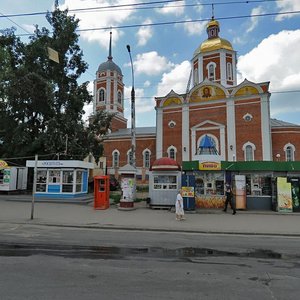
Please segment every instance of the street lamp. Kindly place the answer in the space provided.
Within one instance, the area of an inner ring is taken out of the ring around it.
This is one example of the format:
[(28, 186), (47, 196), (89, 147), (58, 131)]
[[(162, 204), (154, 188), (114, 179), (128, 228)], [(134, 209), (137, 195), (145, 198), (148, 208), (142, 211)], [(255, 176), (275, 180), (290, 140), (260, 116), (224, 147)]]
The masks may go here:
[(135, 133), (136, 135), (135, 124), (135, 99), (134, 80), (134, 72), (132, 58), (130, 50), (130, 45), (128, 45), (126, 46), (129, 54), (131, 64), (132, 76), (132, 81), (131, 100), (131, 143), (132, 161), (132, 165), (136, 170), (136, 138)]

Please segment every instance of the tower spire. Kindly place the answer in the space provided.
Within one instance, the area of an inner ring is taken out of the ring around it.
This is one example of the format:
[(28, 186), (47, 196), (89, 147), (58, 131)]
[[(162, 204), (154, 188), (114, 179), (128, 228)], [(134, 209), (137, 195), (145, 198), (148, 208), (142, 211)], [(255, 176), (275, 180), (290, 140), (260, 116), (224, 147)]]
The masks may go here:
[(111, 60), (112, 60), (113, 56), (112, 58), (112, 31), (110, 31), (110, 35), (109, 50), (109, 54), (108, 59)]
[(214, 4), (212, 4), (212, 18), (210, 19), (214, 20)]

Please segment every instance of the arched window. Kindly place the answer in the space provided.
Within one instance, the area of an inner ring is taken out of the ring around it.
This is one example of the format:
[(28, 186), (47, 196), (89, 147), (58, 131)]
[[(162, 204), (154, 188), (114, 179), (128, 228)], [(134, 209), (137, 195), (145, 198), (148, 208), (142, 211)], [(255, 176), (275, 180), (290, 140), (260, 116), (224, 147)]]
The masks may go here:
[(295, 150), (295, 149), (294, 145), (289, 143), (288, 145), (287, 143), (284, 147), (286, 161), (294, 161), (295, 159), (295, 154), (294, 156)]
[(254, 161), (254, 152), (256, 149), (255, 145), (253, 143), (249, 142), (248, 141), (245, 145), (244, 143), (243, 149), (244, 153), (244, 157), (245, 161)]
[(170, 158), (176, 160), (176, 153), (177, 151), (175, 147), (174, 146), (170, 146), (167, 151), (169, 159)]
[(146, 168), (150, 168), (150, 158), (151, 154), (150, 150), (147, 149), (143, 151), (143, 167)]
[(216, 72), (215, 73), (216, 69), (216, 64), (212, 62), (207, 65), (208, 77), (209, 80), (212, 81), (216, 80), (216, 74), (215, 76)]
[(194, 85), (198, 84), (199, 82), (198, 68), (195, 68), (194, 71)]
[(121, 104), (122, 104), (122, 94), (119, 90), (118, 92), (118, 103)]
[(120, 154), (118, 150), (114, 150), (112, 154), (112, 162), (113, 162), (112, 164), (114, 168), (119, 167), (119, 158)]
[(218, 150), (219, 146), (218, 143), (218, 139), (214, 136), (210, 134), (205, 134), (199, 138), (198, 143), (197, 154), (202, 155), (208, 154), (212, 154), (216, 155), (219, 153)]
[(99, 102), (105, 102), (106, 98), (105, 91), (102, 87), (99, 91)]
[(227, 80), (232, 80), (233, 79), (232, 70), (232, 65), (229, 61), (227, 64), (227, 70), (226, 68), (227, 72)]
[(131, 165), (133, 165), (133, 154), (131, 148), (129, 151), (128, 149), (127, 156), (127, 163)]

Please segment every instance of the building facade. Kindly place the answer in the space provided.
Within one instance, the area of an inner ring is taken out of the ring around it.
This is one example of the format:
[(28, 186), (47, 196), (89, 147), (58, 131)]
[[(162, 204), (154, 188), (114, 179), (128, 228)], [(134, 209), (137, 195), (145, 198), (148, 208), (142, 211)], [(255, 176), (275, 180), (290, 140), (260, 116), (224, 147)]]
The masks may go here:
[[(218, 21), (212, 19), (207, 26), (207, 39), (201, 43), (195, 51), (191, 60), (191, 76), (186, 81), (190, 83), (186, 94), (179, 94), (172, 90), (167, 95), (156, 97), (156, 127), (142, 127), (136, 128), (136, 156), (137, 178), (144, 182), (148, 181), (149, 168), (155, 160), (164, 157), (173, 158), (180, 165), (189, 161), (226, 161), (230, 162), (249, 161), (289, 161), (300, 160), (300, 126), (270, 118), (270, 101), (269, 82), (254, 83), (246, 79), (237, 85), (237, 55), (230, 42), (220, 37), (220, 26)], [(131, 131), (127, 126), (127, 120), (123, 117), (124, 105), (123, 101), (124, 91), (123, 76), (120, 68), (111, 59), (111, 39), (108, 61), (99, 66), (94, 84), (94, 110), (103, 109), (117, 113), (112, 125), (112, 131), (104, 142), (104, 153), (106, 172), (117, 177), (119, 168), (127, 164), (131, 164)], [(213, 147), (213, 153), (207, 153), (201, 145), (208, 143)]]

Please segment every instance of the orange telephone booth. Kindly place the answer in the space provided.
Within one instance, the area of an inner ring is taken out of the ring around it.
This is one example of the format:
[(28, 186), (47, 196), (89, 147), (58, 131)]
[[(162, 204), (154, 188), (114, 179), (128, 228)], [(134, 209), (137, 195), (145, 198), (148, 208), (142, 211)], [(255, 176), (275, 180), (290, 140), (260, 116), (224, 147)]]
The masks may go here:
[(95, 176), (94, 179), (94, 209), (105, 209), (109, 208), (109, 193), (110, 189), (109, 184), (109, 176)]

